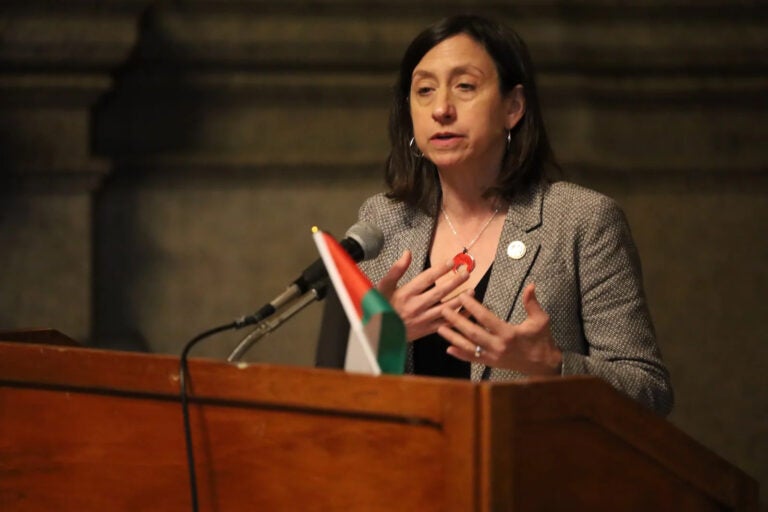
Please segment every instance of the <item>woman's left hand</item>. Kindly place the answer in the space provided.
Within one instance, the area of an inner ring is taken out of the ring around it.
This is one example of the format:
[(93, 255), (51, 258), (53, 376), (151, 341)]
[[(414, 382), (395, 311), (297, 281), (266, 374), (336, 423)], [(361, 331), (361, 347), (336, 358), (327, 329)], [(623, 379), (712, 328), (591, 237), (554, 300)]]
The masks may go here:
[(443, 316), (449, 324), (439, 328), (438, 333), (452, 345), (446, 352), (459, 359), (470, 362), (479, 362), (491, 367), (515, 370), (530, 376), (537, 375), (559, 375), (562, 362), (562, 353), (555, 343), (550, 330), (549, 316), (543, 309), (535, 297), (535, 285), (531, 284), (524, 289), (522, 298), (527, 317), (521, 324), (511, 324), (499, 318), (468, 294), (461, 294), (460, 300), (463, 310), (473, 317), (475, 321), (471, 320), (464, 314), (452, 309), (443, 308)]

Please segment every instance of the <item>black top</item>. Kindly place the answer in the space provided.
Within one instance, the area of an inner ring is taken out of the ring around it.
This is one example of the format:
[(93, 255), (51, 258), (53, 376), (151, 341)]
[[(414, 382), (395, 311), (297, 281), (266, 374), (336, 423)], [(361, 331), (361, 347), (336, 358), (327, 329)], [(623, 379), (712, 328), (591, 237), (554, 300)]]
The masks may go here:
[[(422, 375), (469, 379), (471, 374), (471, 367), (470, 363), (460, 360), (446, 353), (446, 349), (451, 345), (444, 338), (436, 333), (418, 339), (413, 342), (414, 374)], [(492, 265), (475, 287), (474, 298), (482, 303), (490, 277)], [(431, 260), (427, 257), (425, 268), (429, 268)]]

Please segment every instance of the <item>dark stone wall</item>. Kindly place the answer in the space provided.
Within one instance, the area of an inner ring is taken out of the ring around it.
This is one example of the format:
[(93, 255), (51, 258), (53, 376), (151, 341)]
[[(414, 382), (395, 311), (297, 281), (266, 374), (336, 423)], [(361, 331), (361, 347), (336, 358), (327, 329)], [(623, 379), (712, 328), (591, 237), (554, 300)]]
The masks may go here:
[[(762, 2), (711, 0), (608, 0), (492, 2), (484, 1), (221, 0), (217, 1), (84, 0), (4, 2), (0, 10), (0, 248), (0, 329), (49, 325), (94, 346), (175, 353), (196, 333), (250, 311), (276, 295), (316, 254), (308, 230), (316, 224), (342, 236), (364, 198), (381, 189), (389, 93), (399, 57), (408, 41), (425, 25), (447, 14), (471, 10), (506, 20), (525, 37), (537, 66), (544, 111), (554, 148), (569, 178), (615, 197), (627, 212), (643, 260), (646, 286), (660, 341), (678, 396), (671, 422), (759, 480), (764, 494), (768, 478), (768, 391), (763, 378), (768, 360), (768, 308), (763, 297), (767, 285), (768, 149), (764, 136), (768, 114), (768, 7)], [(312, 361), (320, 310), (316, 305), (266, 339), (248, 355), (251, 360), (306, 365)], [(245, 333), (234, 333), (209, 340), (196, 354), (224, 356)]]

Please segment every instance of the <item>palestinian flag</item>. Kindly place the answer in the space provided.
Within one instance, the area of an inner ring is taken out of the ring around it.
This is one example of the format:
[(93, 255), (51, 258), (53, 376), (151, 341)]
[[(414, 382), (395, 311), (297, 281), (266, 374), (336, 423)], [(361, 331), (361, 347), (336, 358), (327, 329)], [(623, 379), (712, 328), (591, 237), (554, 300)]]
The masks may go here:
[(405, 328), (400, 318), (385, 298), (381, 295), (368, 278), (357, 266), (350, 256), (332, 236), (313, 227), (313, 237), (350, 325), (350, 330), (345, 363), (345, 370), (376, 374), (383, 373), (400, 374), (404, 372), (406, 352)]

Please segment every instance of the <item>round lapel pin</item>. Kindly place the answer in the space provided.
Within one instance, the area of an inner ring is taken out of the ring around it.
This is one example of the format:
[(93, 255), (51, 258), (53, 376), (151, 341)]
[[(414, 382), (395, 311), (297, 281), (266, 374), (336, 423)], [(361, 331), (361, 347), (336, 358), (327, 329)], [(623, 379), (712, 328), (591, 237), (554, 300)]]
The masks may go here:
[(510, 243), (507, 248), (507, 253), (510, 258), (517, 260), (521, 259), (525, 255), (526, 251), (526, 245), (521, 241), (517, 240)]

